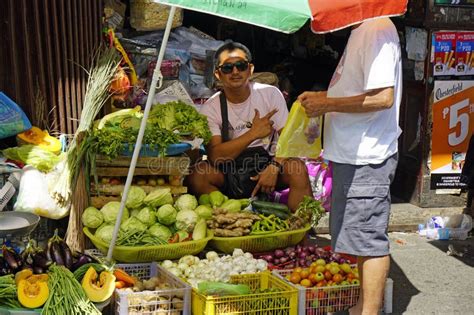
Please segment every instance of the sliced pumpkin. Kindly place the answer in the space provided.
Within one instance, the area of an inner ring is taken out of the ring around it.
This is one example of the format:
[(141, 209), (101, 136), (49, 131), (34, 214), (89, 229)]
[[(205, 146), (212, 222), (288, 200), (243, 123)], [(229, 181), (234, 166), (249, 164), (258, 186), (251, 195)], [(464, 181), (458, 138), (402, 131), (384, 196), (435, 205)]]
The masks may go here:
[(61, 145), (60, 141), (56, 138), (49, 135), (47, 131), (44, 131), (37, 127), (33, 126), (32, 128), (28, 130), (17, 135), (17, 140), (19, 145), (26, 144), (36, 145), (46, 150), (54, 153), (59, 154), (61, 150)]
[(82, 286), (88, 298), (93, 302), (103, 302), (112, 296), (115, 288), (115, 282), (116, 278), (111, 272), (107, 271), (101, 271), (100, 276), (93, 267), (89, 267), (87, 271), (82, 280)]
[(49, 290), (47, 282), (43, 281), (36, 281), (32, 283), (27, 279), (23, 279), (19, 281), (17, 287), (17, 291), (18, 299), (22, 306), (33, 309), (41, 307), (47, 300), (49, 295)]
[(48, 274), (39, 274), (35, 275), (32, 275), (25, 279), (30, 283), (33, 284), (37, 282), (47, 282), (49, 278)]
[(15, 282), (17, 286), (21, 280), (24, 280), (33, 275), (33, 273), (32, 269), (28, 268), (27, 268), (20, 271), (15, 274)]

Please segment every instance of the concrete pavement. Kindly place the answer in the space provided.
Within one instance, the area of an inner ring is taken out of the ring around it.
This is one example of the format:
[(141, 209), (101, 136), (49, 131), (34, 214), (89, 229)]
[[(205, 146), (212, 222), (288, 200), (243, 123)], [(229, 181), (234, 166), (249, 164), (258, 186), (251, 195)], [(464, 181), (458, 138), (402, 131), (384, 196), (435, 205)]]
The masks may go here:
[[(438, 241), (428, 240), (415, 233), (409, 233), (391, 232), (390, 236), (391, 244), (391, 260), (390, 277), (393, 281), (393, 314), (403, 314), (416, 315), (420, 314), (453, 315), (463, 315), (474, 314), (474, 238), (471, 237), (464, 241)], [(448, 256), (446, 252), (450, 243), (457, 250), (464, 253), (463, 257)], [(318, 235), (316, 243), (324, 245), (329, 244), (330, 235)], [(339, 312), (336, 314), (347, 314), (347, 312)]]

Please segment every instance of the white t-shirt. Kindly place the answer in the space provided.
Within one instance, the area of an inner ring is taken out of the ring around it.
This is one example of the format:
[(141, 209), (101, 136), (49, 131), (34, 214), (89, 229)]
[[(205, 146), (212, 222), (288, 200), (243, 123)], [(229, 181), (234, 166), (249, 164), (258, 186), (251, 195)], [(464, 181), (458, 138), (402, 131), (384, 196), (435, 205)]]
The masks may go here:
[(333, 76), (327, 93), (328, 97), (347, 97), (361, 95), (371, 90), (388, 87), (394, 87), (394, 105), (388, 109), (365, 113), (344, 113), (332, 112), (326, 114), (325, 126), (324, 157), (335, 162), (356, 165), (379, 164), (398, 151), (398, 138), (401, 132), (399, 125), (399, 109), (401, 101), (402, 77), (401, 52), (397, 30), (389, 18), (381, 18), (364, 22), (357, 28), (352, 30), (350, 37), (343, 55)]
[[(284, 127), (288, 115), (288, 111), (284, 97), (278, 88), (270, 85), (253, 82), (250, 85), (250, 95), (244, 102), (236, 104), (228, 101), (229, 138), (234, 139), (239, 137), (250, 130), (246, 124), (252, 122), (255, 115), (255, 108), (259, 111), (260, 117), (264, 116), (274, 109), (279, 110), (271, 118), (274, 122), (273, 126), (275, 131), (279, 131)], [(213, 136), (221, 136), (222, 120), (220, 105), (220, 91), (208, 99), (201, 109), (201, 113), (207, 116), (210, 130)], [(262, 146), (271, 153), (275, 151), (279, 133), (275, 132), (265, 139), (258, 139), (250, 144), (251, 147)], [(272, 144), (269, 143), (273, 136)]]

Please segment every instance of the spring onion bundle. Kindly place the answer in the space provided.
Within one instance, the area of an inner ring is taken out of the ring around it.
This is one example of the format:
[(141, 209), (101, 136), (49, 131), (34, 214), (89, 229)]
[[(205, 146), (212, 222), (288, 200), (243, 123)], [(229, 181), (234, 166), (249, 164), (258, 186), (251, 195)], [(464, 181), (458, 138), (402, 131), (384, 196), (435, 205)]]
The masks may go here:
[(67, 151), (67, 160), (65, 169), (53, 190), (53, 196), (60, 206), (64, 206), (69, 204), (74, 186), (76, 180), (83, 162), (84, 156), (87, 152), (81, 142), (83, 137), (87, 136), (87, 132), (91, 130), (94, 120), (110, 96), (109, 88), (117, 71), (120, 61), (117, 53), (114, 48), (108, 48), (98, 56), (96, 65), (90, 71), (79, 125), (76, 131)]

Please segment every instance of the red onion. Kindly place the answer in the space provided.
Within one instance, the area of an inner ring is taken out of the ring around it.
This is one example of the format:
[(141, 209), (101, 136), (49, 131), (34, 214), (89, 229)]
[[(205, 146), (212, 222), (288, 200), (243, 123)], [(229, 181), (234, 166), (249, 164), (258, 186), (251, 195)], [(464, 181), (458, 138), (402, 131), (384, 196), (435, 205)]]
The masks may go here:
[(303, 257), (303, 259), (299, 259), (298, 262), (301, 267), (307, 266), (306, 265), (306, 261)]
[(278, 249), (274, 251), (274, 253), (275, 257), (280, 258), (285, 256), (285, 252), (282, 250), (281, 250)]
[(276, 258), (273, 260), (273, 262), (275, 265), (279, 265), (280, 263), (280, 259)]
[(268, 262), (272, 262), (273, 260), (273, 256), (271, 255), (265, 255), (261, 256), (261, 258)]
[(279, 259), (281, 264), (283, 264), (287, 262), (288, 262), (289, 258), (287, 257), (282, 257)]
[(312, 245), (311, 245), (307, 247), (307, 250), (311, 253), (315, 253), (316, 249), (316, 247)]
[(298, 257), (301, 259), (303, 259), (307, 257), (307, 254), (305, 252), (301, 252)]
[(287, 255), (292, 259), (296, 257), (297, 255), (298, 254), (294, 251), (291, 252)]

